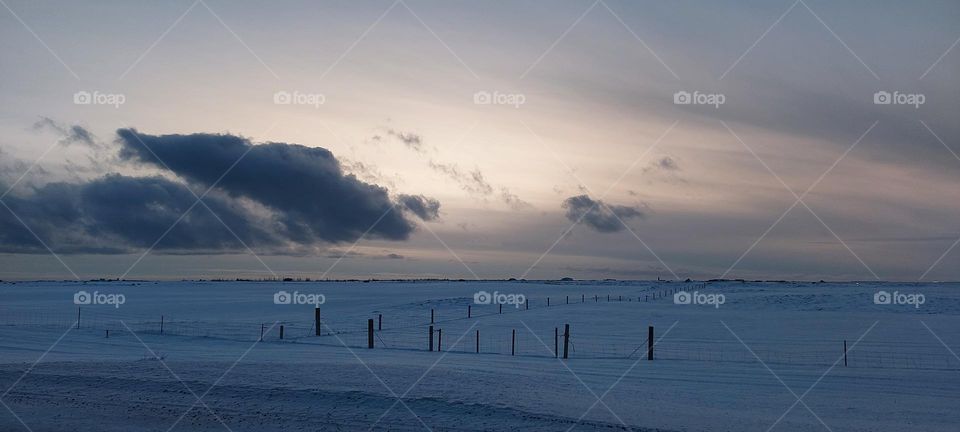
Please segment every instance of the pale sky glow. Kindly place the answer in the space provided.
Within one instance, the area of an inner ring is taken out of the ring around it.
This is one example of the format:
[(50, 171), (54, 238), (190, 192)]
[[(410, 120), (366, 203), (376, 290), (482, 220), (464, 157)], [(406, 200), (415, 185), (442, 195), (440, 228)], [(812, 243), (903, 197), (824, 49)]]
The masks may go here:
[[(355, 242), (316, 242), (307, 254), (283, 255), (259, 247), (197, 251), (148, 250), (140, 245), (120, 254), (63, 253), (54, 239), (43, 239), (64, 264), (43, 248), (30, 253), (5, 244), (0, 259), (1, 279), (97, 277), (160, 278), (261, 276), (531, 278), (706, 278), (956, 280), (960, 251), (951, 249), (960, 235), (960, 130), (956, 122), (960, 109), (960, 4), (953, 2), (704, 1), (680, 4), (613, 1), (487, 3), (417, 1), (238, 3), (213, 0), (174, 2), (39, 2), (6, 0), (0, 11), (0, 187), (27, 201), (46, 183), (86, 183), (112, 173), (138, 176), (161, 175), (179, 184), (191, 181), (164, 168), (118, 158), (117, 129), (133, 128), (145, 135), (219, 133), (243, 136), (255, 143), (286, 143), (325, 148), (359, 181), (385, 187), (391, 196), (420, 195), (440, 202), (439, 219), (408, 217), (416, 228), (406, 240), (361, 237)], [(569, 218), (565, 200), (581, 194), (623, 211), (610, 229)], [(64, 127), (77, 125), (95, 135), (96, 145), (57, 145), (63, 133), (37, 123), (45, 118)], [(124, 95), (120, 107), (73, 103), (78, 91)], [(678, 91), (724, 96), (720, 106), (675, 104)], [(924, 96), (920, 106), (875, 103), (876, 92)], [(322, 105), (276, 104), (278, 91), (301, 97), (322, 95)], [(521, 105), (476, 104), (479, 91)], [(34, 236), (10, 231), (0, 239), (3, 244)], [(4, 230), (23, 229), (7, 212)], [(207, 188), (190, 183), (198, 195)]]

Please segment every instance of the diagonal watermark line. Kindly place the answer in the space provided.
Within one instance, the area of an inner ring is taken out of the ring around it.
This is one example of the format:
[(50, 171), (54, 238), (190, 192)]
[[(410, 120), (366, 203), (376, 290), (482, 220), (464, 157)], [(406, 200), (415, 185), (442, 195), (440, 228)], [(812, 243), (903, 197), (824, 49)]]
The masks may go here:
[(0, 396), (0, 402), (15, 418), (22, 426), (30, 432), (34, 432), (32, 430), (13, 409), (6, 404), (3, 400), (12, 390), (16, 386), (34, 369), (36, 365), (40, 363), (63, 339), (67, 334), (71, 332), (78, 323), (74, 321), (60, 337), (37, 358), (14, 382)]
[(200, 1), (201, 0), (195, 0), (152, 44), (120, 75), (117, 81), (121, 81), (165, 38), (184, 18), (188, 14), (193, 10)]
[(947, 349), (953, 357), (960, 361), (960, 357), (941, 339), (925, 322), (921, 320), (921, 324)]
[(273, 69), (268, 66), (256, 52), (234, 32), (232, 28), (227, 25), (218, 14), (213, 11), (206, 2), (202, 0), (198, 0), (208, 11), (246, 50), (266, 69), (278, 80), (281, 78), (275, 73)]
[(851, 49), (811, 8), (807, 4), (804, 0), (798, 0), (819, 22), (857, 61), (868, 70), (871, 75), (879, 82), (880, 78), (852, 49)]
[(947, 250), (943, 252), (935, 262), (920, 276), (919, 280), (923, 279), (935, 268), (939, 265), (942, 260), (960, 244), (960, 236)]
[(391, 11), (402, 1), (400, 0), (396, 0), (360, 35), (360, 36), (317, 78), (317, 81), (321, 81), (327, 75), (365, 38), (386, 16)]
[(58, 254), (57, 254), (37, 235), (21, 217), (2, 200), (0, 200), (0, 204), (2, 204), (24, 227), (59, 263), (77, 280), (80, 280), (79, 276), (64, 262)]
[(435, 231), (428, 226), (425, 221), (422, 225), (429, 232), (442, 244), (451, 255), (465, 267), (476, 280), (480, 280), (479, 276), (474, 272), (472, 268), (463, 261), (458, 254), (457, 254), (437, 235)]
[(960, 41), (959, 37), (932, 65), (920, 76), (918, 80), (922, 80), (955, 48)]
[(50, 46), (41, 38), (39, 36), (23, 19), (10, 8), (4, 0), (0, 0), (0, 4), (41, 44), (77, 81), (80, 81), (80, 77), (72, 70)]
[(9, 407), (6, 403), (1, 400), (0, 401), (0, 405), (3, 405), (4, 408), (11, 413), (16, 420), (29, 432), (33, 432), (33, 430), (24, 422), (20, 416)]
[(850, 346), (850, 348), (845, 350), (843, 354), (839, 356), (835, 362), (802, 394), (800, 396), (796, 402), (787, 409), (784, 413), (767, 431), (768, 432), (774, 428), (797, 404), (803, 404), (805, 408), (811, 412), (828, 429), (830, 429), (817, 415), (813, 413), (803, 400), (834, 368), (836, 368), (843, 359), (846, 354), (853, 350), (873, 329), (880, 321), (876, 321)]
[(762, 33), (760, 37), (751, 44), (744, 53), (731, 64), (718, 79), (718, 81), (722, 80), (746, 57), (768, 34), (776, 26), (800, 3), (800, 0), (796, 0), (790, 7), (779, 16), (776, 21), (772, 24)]
[[(246, 247), (251, 254), (275, 276), (277, 275), (269, 266), (238, 237), (235, 233), (202, 199), (224, 179), (255, 146), (251, 143), (241, 156), (212, 184), (199, 196), (188, 187), (186, 188), (197, 200), (184, 211), (172, 225), (146, 250), (140, 255), (137, 259), (119, 278), (124, 279), (140, 261), (155, 248), (158, 243), (170, 233), (197, 204), (202, 203), (227, 230), (232, 233), (241, 244)], [(173, 172), (167, 164), (135, 133), (133, 135), (140, 144), (151, 153), (152, 156), (167, 170)], [(268, 130), (272, 130), (276, 123), (275, 121)]]
[(202, 403), (207, 410), (229, 431), (233, 432), (231, 428), (205, 403), (201, 401), (199, 396), (187, 385), (185, 381), (181, 379), (153, 349), (149, 346), (128, 326), (124, 320), (120, 320), (120, 322), (124, 327), (157, 361), (195, 398)]
[(556, 40), (551, 44), (545, 52), (544, 52), (521, 74), (520, 79), (524, 79), (554, 48), (566, 37), (569, 32), (573, 30), (602, 0), (596, 0), (593, 4), (586, 9)]
[(721, 276), (722, 279), (739, 264), (742, 259), (754, 249), (783, 219), (796, 205), (801, 204), (851, 253), (875, 278), (880, 279), (852, 249), (841, 239), (826, 224), (803, 200), (867, 135), (880, 121), (875, 121), (866, 131), (862, 133), (854, 143), (819, 177), (799, 196), (767, 165), (765, 161), (732, 130), (726, 122), (721, 120), (720, 122), (764, 167), (770, 173), (794, 196), (795, 201), (755, 242), (743, 253), (738, 258)]
[(466, 64), (462, 58), (458, 55), (435, 33), (433, 29), (426, 24), (407, 4), (404, 0), (399, 0), (399, 3), (403, 5), (414, 17), (437, 41), (441, 43), (446, 50), (455, 57), (458, 62), (466, 69), (470, 72), (471, 75), (478, 80), (481, 78)]
[(617, 13), (610, 8), (604, 0), (600, 0), (600, 4), (604, 6), (625, 29), (655, 58), (675, 79), (680, 80), (679, 76), (670, 68), (654, 50), (647, 45), (647, 43), (636, 34), (631, 27), (626, 24)]
[[(167, 432), (171, 431), (188, 413), (196, 407), (198, 403), (203, 405), (210, 411), (210, 407), (202, 400), (211, 391), (246, 357), (262, 340), (262, 338), (258, 338), (224, 373), (202, 394), (197, 399), (167, 430)], [(274, 323), (265, 331), (268, 333), (280, 322), (275, 320)]]
[[(632, 428), (604, 402), (563, 360), (558, 358), (557, 360), (585, 389), (595, 398), (597, 402), (605, 407), (626, 429), (630, 430)], [(520, 322), (529, 332), (547, 351), (551, 356), (555, 354), (553, 350), (521, 319)]]
[(401, 395), (397, 402), (394, 402), (370, 427), (367, 431), (372, 431), (375, 426), (398, 404), (399, 404), (401, 399), (405, 398), (439, 363), (449, 354), (451, 350), (459, 344), (465, 336), (471, 332), (480, 321), (475, 321), (446, 351), (444, 351), (442, 355), (428, 367), (426, 371)]
[[(594, 210), (600, 201), (629, 174), (646, 155), (651, 151), (679, 124), (680, 120), (676, 120), (638, 157), (634, 160), (606, 190), (599, 196), (594, 204), (586, 211), (581, 214), (535, 261), (521, 276), (521, 279), (526, 277), (573, 229), (577, 225), (583, 220), (590, 211)], [(524, 122), (520, 120), (521, 124), (535, 137), (540, 141), (543, 146), (552, 152), (552, 149), (546, 144), (545, 140)], [(670, 268), (663, 263), (660, 259), (661, 264), (665, 267)], [(573, 172), (568, 166), (568, 171)], [(653, 251), (647, 246), (647, 250)]]
[(432, 432), (432, 430), (402, 399), (382, 378), (371, 369), (369, 365), (358, 356), (355, 351), (346, 344), (345, 341), (324, 322), (320, 324), (327, 328), (328, 332), (347, 350), (395, 399), (417, 419), (420, 423), (428, 432)]
[[(577, 420), (577, 421), (568, 428), (567, 432), (571, 431), (575, 427), (595, 408), (597, 404), (605, 398), (607, 394), (615, 388), (644, 358), (643, 356), (639, 356), (637, 360), (632, 363), (629, 368), (620, 375), (616, 381), (612, 384), (600, 395), (599, 399), (590, 406)], [(656, 346), (680, 321), (675, 321), (661, 336), (654, 341), (653, 345)]]

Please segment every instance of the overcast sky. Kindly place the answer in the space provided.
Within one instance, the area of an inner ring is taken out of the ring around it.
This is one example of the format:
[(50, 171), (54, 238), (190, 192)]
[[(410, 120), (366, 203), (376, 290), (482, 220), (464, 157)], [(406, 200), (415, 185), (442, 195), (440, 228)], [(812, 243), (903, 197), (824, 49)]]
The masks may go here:
[(960, 166), (960, 47), (960, 3), (953, 1), (742, 1), (641, 2), (614, 0), (507, 2), (374, 1), (364, 2), (237, 2), (216, 0), (156, 2), (46, 2), (3, 0), (0, 17), (0, 200), (0, 279), (123, 277), (142, 278), (302, 276), (306, 277), (603, 278), (633, 279), (718, 278), (885, 280), (957, 280), (960, 276)]

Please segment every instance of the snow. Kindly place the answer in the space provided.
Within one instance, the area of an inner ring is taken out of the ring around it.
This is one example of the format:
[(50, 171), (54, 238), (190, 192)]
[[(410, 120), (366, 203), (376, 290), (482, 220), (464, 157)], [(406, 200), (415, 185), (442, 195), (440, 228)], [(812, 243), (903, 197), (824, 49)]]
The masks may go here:
[[(712, 282), (700, 287), (690, 282), (575, 282), (34, 282), (0, 284), (0, 385), (6, 393), (0, 400), (11, 409), (0, 409), (0, 430), (169, 430), (278, 430), (621, 430), (726, 431), (755, 430), (954, 431), (960, 423), (960, 361), (953, 353), (960, 344), (960, 292), (957, 284)], [(273, 304), (275, 292), (324, 294), (321, 310), (323, 336), (314, 336), (312, 305)], [(478, 291), (525, 295), (531, 308), (473, 304)], [(123, 294), (123, 305), (81, 305), (79, 330), (74, 293)], [(671, 291), (724, 294), (721, 305), (675, 304)], [(874, 304), (874, 295), (879, 291), (924, 295), (924, 304)], [(559, 328), (561, 349), (564, 324), (571, 327), (570, 359), (554, 359), (554, 331)], [(431, 308), (443, 340), (443, 352), (426, 350)], [(383, 314), (383, 331), (376, 331), (375, 350), (367, 349), (366, 320)], [(656, 360), (646, 361), (647, 326), (655, 326)], [(846, 368), (843, 363), (843, 340), (851, 347)], [(511, 356), (511, 333), (516, 330), (516, 356)], [(480, 354), (476, 354), (476, 330), (480, 331)], [(259, 343), (261, 324), (268, 331)], [(165, 334), (158, 333), (162, 314)], [(286, 337), (278, 340), (281, 323)]]

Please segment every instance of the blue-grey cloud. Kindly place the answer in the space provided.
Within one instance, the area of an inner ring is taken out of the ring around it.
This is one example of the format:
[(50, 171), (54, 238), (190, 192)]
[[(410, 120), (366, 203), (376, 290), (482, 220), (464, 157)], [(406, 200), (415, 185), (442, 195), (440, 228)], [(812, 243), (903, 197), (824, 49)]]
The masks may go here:
[(435, 199), (429, 198), (422, 195), (399, 195), (397, 201), (406, 209), (425, 221), (430, 221), (439, 218), (440, 202)]
[(600, 200), (595, 200), (586, 195), (580, 195), (567, 198), (561, 206), (566, 210), (565, 217), (571, 221), (582, 223), (599, 232), (607, 233), (620, 231), (624, 229), (623, 221), (633, 218), (643, 218), (647, 216), (638, 207), (608, 204)]
[(355, 176), (343, 173), (337, 159), (326, 149), (295, 144), (277, 143), (254, 144), (242, 137), (224, 134), (158, 135), (144, 134), (132, 129), (119, 129), (120, 159), (146, 164), (169, 171), (189, 182), (206, 187), (214, 186), (232, 197), (249, 199), (271, 210), (281, 231), (301, 243), (354, 241), (366, 231), (369, 237), (396, 240), (405, 240), (415, 228), (414, 223), (404, 217), (403, 212), (393, 211), (393, 204), (385, 188), (358, 180)]

